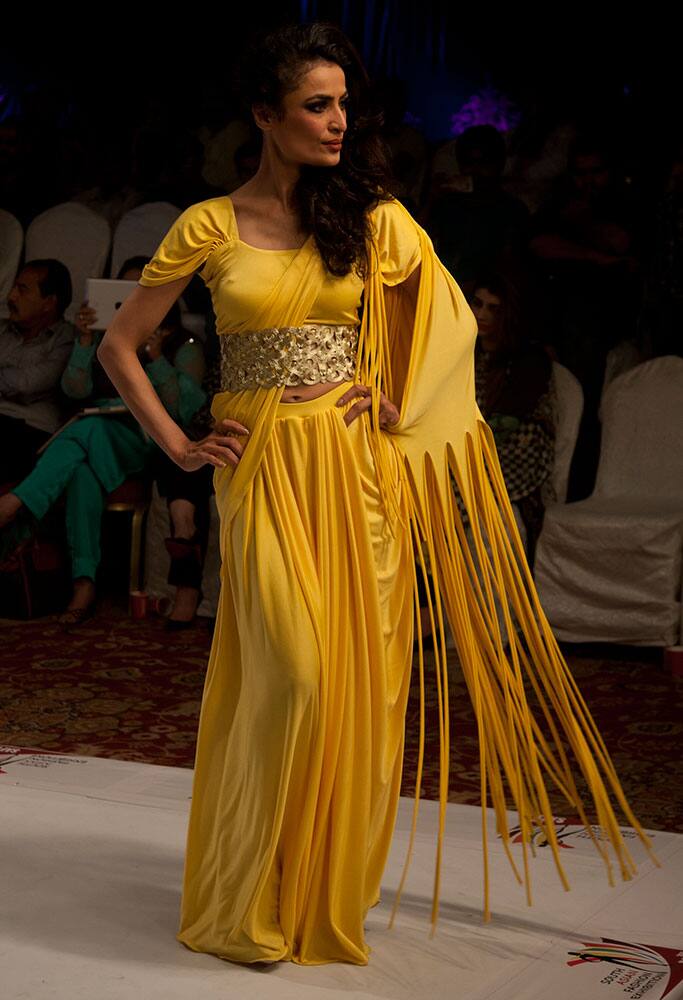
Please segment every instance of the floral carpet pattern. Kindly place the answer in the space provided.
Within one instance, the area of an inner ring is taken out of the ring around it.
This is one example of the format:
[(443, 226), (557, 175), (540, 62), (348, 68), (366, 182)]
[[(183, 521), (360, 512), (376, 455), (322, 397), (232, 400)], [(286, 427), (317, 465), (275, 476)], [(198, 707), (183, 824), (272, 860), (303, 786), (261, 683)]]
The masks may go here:
[[(191, 768), (194, 762), (195, 738), (211, 635), (206, 619), (184, 632), (167, 633), (159, 617), (136, 621), (113, 602), (102, 603), (97, 615), (74, 632), (64, 633), (52, 617), (25, 622), (0, 619), (0, 741), (5, 744), (75, 755), (87, 755)], [(645, 828), (683, 832), (683, 803), (681, 770), (683, 678), (670, 675), (662, 664), (661, 651), (602, 647), (563, 647), (564, 654), (606, 744), (630, 804)], [(451, 751), (449, 800), (479, 805), (479, 762), (476, 723), (456, 654), (449, 654), (449, 683)], [(426, 692), (426, 742), (421, 797), (438, 799), (439, 744), (437, 698), (432, 656), (425, 660)], [(419, 731), (419, 680), (416, 662), (406, 721), (406, 743), (402, 795), (414, 797)], [(563, 814), (566, 801), (549, 786), (552, 808)]]

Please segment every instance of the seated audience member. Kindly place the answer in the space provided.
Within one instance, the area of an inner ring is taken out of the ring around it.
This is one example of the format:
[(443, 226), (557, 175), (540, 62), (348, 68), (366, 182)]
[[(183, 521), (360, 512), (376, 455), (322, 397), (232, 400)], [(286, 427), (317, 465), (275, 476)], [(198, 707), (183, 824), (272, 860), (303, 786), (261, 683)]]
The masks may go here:
[(617, 165), (600, 138), (579, 135), (569, 150), (567, 174), (559, 180), (555, 194), (541, 207), (532, 220), (530, 249), (545, 300), (544, 308), (556, 318), (551, 334), (558, 361), (570, 369), (582, 384), (584, 407), (569, 482), (569, 500), (579, 500), (592, 492), (599, 458), (601, 430), (598, 415), (608, 352), (621, 341), (635, 338), (642, 291), (640, 256), (642, 237), (640, 213), (626, 185), (619, 181)]
[(554, 395), (551, 358), (543, 346), (533, 339), (527, 326), (523, 300), (517, 286), (501, 273), (480, 273), (476, 278), (474, 291), (470, 297), (470, 306), (477, 320), (478, 334), (475, 350), (475, 379), (477, 403), (493, 434), (507, 491), (511, 502), (517, 505), (527, 532), (527, 556), (532, 566), (536, 542), (542, 526), (545, 504), (553, 495), (550, 477), (554, 467), (555, 449)]
[[(516, 285), (500, 272), (482, 272), (475, 277), (474, 290), (469, 299), (470, 306), (477, 320), (478, 334), (475, 350), (475, 395), (482, 415), (492, 430), (505, 485), (511, 502), (517, 506), (527, 534), (526, 553), (529, 565), (533, 566), (536, 543), (541, 530), (546, 503), (555, 499), (551, 478), (555, 457), (554, 388), (552, 380), (552, 361), (545, 348), (529, 335), (521, 295)], [(421, 621), (424, 635), (429, 635), (431, 630), (427, 606), (427, 597), (421, 574), (418, 570), (418, 588), (421, 598)], [(452, 478), (455, 499), (465, 528), (469, 529), (467, 513), (454, 477)]]
[(396, 76), (382, 76), (375, 79), (375, 95), (384, 112), (383, 137), (390, 151), (393, 179), (392, 192), (415, 218), (418, 214), (426, 172), (428, 154), (427, 143), (423, 134), (410, 120), (408, 87), (406, 81)]
[[(208, 465), (190, 473), (181, 469), (154, 442), (150, 442), (148, 471), (157, 482), (158, 494), (167, 501), (171, 534), (165, 541), (170, 557), (168, 583), (175, 588), (174, 602), (166, 622), (167, 630), (179, 630), (191, 626), (202, 598), (201, 585), (210, 521), (210, 499), (213, 492), (213, 466)], [(180, 342), (171, 364), (168, 358), (174, 351), (170, 337), (161, 356), (159, 344), (147, 344), (147, 357), (152, 359), (146, 370), (166, 407), (176, 417), (174, 396), (179, 390), (183, 409), (176, 416), (191, 439), (197, 440), (209, 434), (213, 426), (210, 409), (213, 394), (218, 391), (219, 368), (215, 366), (207, 371), (205, 354), (195, 339), (182, 341), (186, 333), (176, 322)], [(86, 363), (90, 363), (99, 340), (94, 341), (91, 327), (95, 319), (94, 313), (84, 304), (81, 311), (83, 328), (81, 343), (87, 345)], [(116, 391), (99, 363), (95, 369), (102, 384), (98, 395), (113, 395)], [(129, 275), (137, 277), (147, 258), (133, 258), (123, 265)], [(71, 396), (78, 393), (78, 370), (71, 375), (73, 382), (64, 388)], [(197, 384), (202, 386), (201, 405), (196, 391)], [(167, 318), (178, 315), (176, 305)]]
[(492, 125), (481, 125), (466, 129), (455, 141), (460, 175), (451, 182), (443, 185), (427, 205), (423, 218), (440, 258), (467, 294), (471, 293), (476, 273), (484, 268), (498, 267), (526, 252), (530, 214), (524, 203), (504, 190), (502, 180), (506, 157), (505, 139)]
[[(11, 492), (0, 498), (0, 529), (5, 529), (2, 548), (7, 551), (30, 532), (31, 519), (40, 520), (62, 493), (66, 492), (66, 527), (72, 563), (73, 595), (61, 622), (66, 627), (79, 625), (94, 613), (96, 572), (100, 559), (100, 528), (106, 497), (130, 476), (145, 469), (155, 446), (128, 411), (82, 417), (64, 429), (48, 446), (33, 471)], [(180, 323), (180, 311), (176, 302), (156, 331), (139, 350), (140, 359), (165, 408), (182, 425), (188, 423), (207, 397), (201, 387), (205, 367), (202, 347)], [(96, 357), (96, 349), (102, 334), (91, 329), (97, 318), (85, 302), (78, 314), (79, 335), (61, 379), (62, 390), (72, 398), (105, 411), (123, 403)], [(134, 258), (123, 265), (118, 277), (137, 281), (147, 258)]]
[[(155, 446), (151, 468), (160, 495), (167, 500), (171, 536), (164, 541), (170, 557), (168, 583), (175, 587), (174, 603), (166, 622), (166, 630), (177, 631), (191, 626), (202, 598), (201, 585), (210, 525), (210, 500), (213, 493), (213, 466), (208, 464), (193, 472), (186, 472), (170, 459), (162, 449)], [(207, 360), (207, 368), (203, 386), (207, 396), (205, 404), (195, 413), (185, 432), (191, 440), (200, 440), (212, 431), (214, 423), (210, 410), (213, 397), (220, 389), (220, 370), (219, 357)]]
[(637, 338), (637, 345), (643, 359), (669, 355), (683, 357), (683, 240), (679, 237), (683, 226), (683, 133), (679, 132), (663, 171), (662, 183), (656, 187), (653, 196), (651, 227), (648, 240), (647, 263), (642, 325)]
[(9, 318), (0, 320), (0, 434), (4, 443), (0, 459), (0, 486), (21, 480), (32, 468), (39, 448), (59, 426), (63, 416), (60, 400), (59, 382), (74, 343), (75, 327), (62, 317), (72, 298), (71, 277), (65, 265), (55, 259), (37, 259), (23, 265), (7, 298)]

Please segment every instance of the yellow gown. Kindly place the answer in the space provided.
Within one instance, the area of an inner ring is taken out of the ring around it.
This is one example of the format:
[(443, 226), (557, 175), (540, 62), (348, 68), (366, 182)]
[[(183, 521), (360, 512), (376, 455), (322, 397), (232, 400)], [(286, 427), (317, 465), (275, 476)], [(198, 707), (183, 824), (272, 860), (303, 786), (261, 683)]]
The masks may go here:
[[(267, 251), (240, 241), (229, 196), (192, 205), (176, 220), (142, 274), (141, 285), (155, 285), (199, 271), (210, 290), (220, 336), (312, 324), (360, 324), (355, 377), (313, 401), (281, 402), (282, 385), (220, 392), (213, 399), (213, 417), (238, 419), (251, 432), (239, 465), (214, 470), (214, 482), (221, 525), (221, 592), (200, 715), (178, 939), (190, 948), (236, 961), (369, 962), (362, 921), (378, 899), (399, 800), (407, 700), (418, 595), (415, 565), (431, 575), (441, 754), (440, 823), (436, 854), (432, 933), (437, 923), (443, 826), (448, 795), (449, 725), (445, 622), (450, 624), (479, 725), (483, 806), (491, 796), (504, 847), (509, 843), (504, 782), (522, 829), (527, 900), (531, 902), (527, 851), (534, 829), (542, 828), (566, 887), (543, 776), (550, 777), (590, 829), (572, 771), (577, 765), (587, 782), (606, 839), (592, 837), (613, 882), (609, 843), (625, 880), (636, 873), (608, 796), (611, 791), (656, 863), (649, 840), (628, 805), (609, 757), (540, 607), (500, 470), (492, 434), (474, 401), (475, 320), (459, 287), (437, 258), (428, 235), (394, 198), (373, 209), (372, 272), (363, 284), (355, 274), (339, 279), (326, 272), (311, 236), (300, 250)], [(336, 401), (354, 381), (373, 387), (373, 410), (346, 426)], [(419, 803), (424, 740), (424, 659), (418, 633), (422, 712), (413, 832)], [(378, 427), (380, 389), (399, 406), (400, 420), (388, 432)], [(524, 683), (532, 685), (554, 738), (548, 743), (527, 704)], [(474, 545), (468, 544), (450, 478), (454, 476), (468, 512)], [(418, 302), (413, 308), (401, 285), (420, 264)], [(486, 829), (484, 821), (484, 918), (490, 919)], [(511, 645), (502, 643), (496, 606), (502, 606)]]

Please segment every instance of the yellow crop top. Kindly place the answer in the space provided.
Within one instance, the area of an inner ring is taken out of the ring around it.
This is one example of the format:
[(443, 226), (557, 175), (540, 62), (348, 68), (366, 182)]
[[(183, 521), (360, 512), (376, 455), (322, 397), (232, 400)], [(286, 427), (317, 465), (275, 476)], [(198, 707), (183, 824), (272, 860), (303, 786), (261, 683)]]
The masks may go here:
[[(266, 290), (275, 283), (298, 250), (270, 250), (253, 247), (239, 239), (235, 216), (230, 196), (221, 196), (191, 205), (176, 219), (142, 273), (138, 283), (145, 286), (162, 284), (198, 271), (211, 292), (218, 334), (228, 333), (237, 328), (256, 312)], [(380, 267), (384, 283), (393, 284), (406, 278), (418, 264), (420, 257), (419, 240), (413, 228), (408, 226), (391, 202), (382, 202), (372, 213), (378, 231), (381, 254)], [(362, 281), (354, 271), (341, 278), (328, 273), (306, 323), (358, 325), (360, 321), (358, 313), (363, 287)]]

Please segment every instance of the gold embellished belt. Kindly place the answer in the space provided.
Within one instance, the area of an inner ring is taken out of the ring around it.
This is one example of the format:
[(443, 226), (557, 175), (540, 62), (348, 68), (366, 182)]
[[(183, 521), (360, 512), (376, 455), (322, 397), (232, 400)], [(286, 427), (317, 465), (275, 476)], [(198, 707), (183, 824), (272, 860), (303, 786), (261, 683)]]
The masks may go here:
[(276, 327), (238, 333), (220, 335), (221, 357), (221, 391), (237, 391), (262, 387), (305, 385), (354, 379), (359, 335), (359, 326), (311, 323), (300, 327)]

